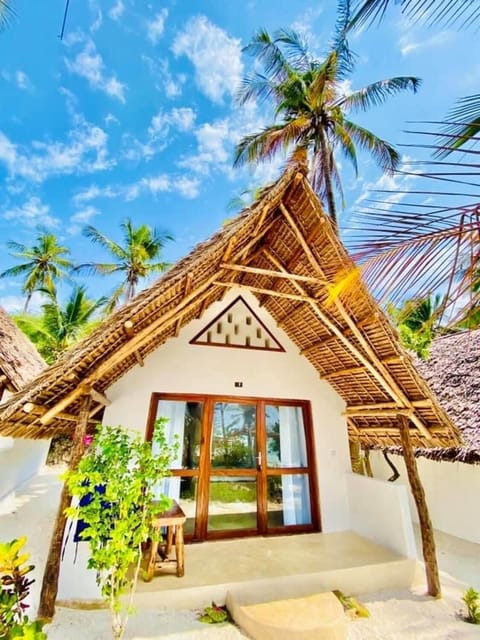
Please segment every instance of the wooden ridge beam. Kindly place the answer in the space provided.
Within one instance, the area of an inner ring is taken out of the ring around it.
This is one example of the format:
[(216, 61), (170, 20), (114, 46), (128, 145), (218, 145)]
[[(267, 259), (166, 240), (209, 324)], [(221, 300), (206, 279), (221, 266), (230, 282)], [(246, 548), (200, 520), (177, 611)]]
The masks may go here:
[[(409, 399), (398, 385), (388, 370), (381, 362), (370, 345), (345, 309), (339, 297), (335, 297), (332, 303), (347, 324), (362, 350), (362, 352), (344, 336), (319, 307), (316, 301), (310, 303), (320, 319), (331, 329), (332, 333), (336, 334), (348, 349), (354, 354), (356, 358), (366, 366), (379, 383), (398, 405), (408, 408), (412, 408)], [(302, 232), (283, 203), (280, 203), (279, 208), (289, 224), (312, 267), (324, 279), (325, 275), (309, 246)], [(424, 436), (430, 440), (432, 436), (421, 420), (415, 414), (411, 412), (410, 419)], [(297, 288), (298, 283), (294, 283)]]
[(293, 300), (307, 301), (311, 300), (310, 296), (304, 295), (285, 293), (287, 292), (278, 292), (273, 290), (242, 284), (235, 282), (228, 282), (216, 281), (212, 284), (219, 286), (230, 288), (235, 287), (248, 290), (253, 292), (271, 296)]
[(297, 274), (282, 272), (266, 269), (228, 263), (223, 263), (219, 266), (224, 269), (230, 271), (236, 271), (244, 273), (248, 273), (258, 275), (264, 275), (264, 276), (284, 279), (315, 284), (326, 284), (325, 282), (317, 278), (309, 276), (304, 276)]

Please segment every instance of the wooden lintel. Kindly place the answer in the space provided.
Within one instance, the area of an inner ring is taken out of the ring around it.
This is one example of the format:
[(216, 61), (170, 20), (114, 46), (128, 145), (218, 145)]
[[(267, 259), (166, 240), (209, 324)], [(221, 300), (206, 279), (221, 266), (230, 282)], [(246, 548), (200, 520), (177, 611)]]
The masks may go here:
[(228, 263), (222, 263), (221, 267), (227, 270), (266, 276), (309, 283), (314, 284), (325, 284), (324, 281), (314, 277), (301, 275), (292, 273), (281, 272), (273, 270), (260, 268)]
[(242, 284), (235, 282), (227, 282), (215, 281), (214, 283), (215, 285), (229, 288), (234, 287), (246, 289), (254, 292), (272, 296), (294, 300), (305, 301), (311, 300), (311, 297), (306, 295), (291, 294), (284, 292), (278, 292), (273, 290)]
[(90, 390), (90, 395), (92, 399), (96, 402), (105, 406), (107, 406), (111, 405), (111, 400), (103, 393), (99, 391), (93, 387), (91, 387)]

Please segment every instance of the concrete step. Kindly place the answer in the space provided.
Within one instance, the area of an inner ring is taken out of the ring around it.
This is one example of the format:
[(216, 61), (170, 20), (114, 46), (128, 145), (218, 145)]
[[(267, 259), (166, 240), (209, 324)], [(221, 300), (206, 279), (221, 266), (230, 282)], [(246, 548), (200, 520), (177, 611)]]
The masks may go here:
[(226, 602), (228, 610), (239, 627), (255, 640), (327, 640), (345, 640), (347, 633), (347, 622), (343, 607), (332, 592), (319, 593), (304, 597), (266, 602), (255, 602), (258, 595), (250, 591), (236, 592), (228, 592)]

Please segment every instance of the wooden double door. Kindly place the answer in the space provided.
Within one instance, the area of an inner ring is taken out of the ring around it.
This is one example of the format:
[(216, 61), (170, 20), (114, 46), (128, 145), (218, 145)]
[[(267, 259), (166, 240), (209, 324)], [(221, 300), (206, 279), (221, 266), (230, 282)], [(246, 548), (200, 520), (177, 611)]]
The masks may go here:
[(176, 500), (187, 515), (186, 538), (198, 541), (217, 538), (286, 533), (319, 530), (319, 520), (312, 434), (309, 402), (305, 401), (196, 395), (153, 394), (147, 436), (151, 437), (154, 422), (157, 417), (167, 417), (166, 434), (169, 443), (178, 442), (177, 456), (172, 465), (171, 476), (163, 481), (160, 490)]

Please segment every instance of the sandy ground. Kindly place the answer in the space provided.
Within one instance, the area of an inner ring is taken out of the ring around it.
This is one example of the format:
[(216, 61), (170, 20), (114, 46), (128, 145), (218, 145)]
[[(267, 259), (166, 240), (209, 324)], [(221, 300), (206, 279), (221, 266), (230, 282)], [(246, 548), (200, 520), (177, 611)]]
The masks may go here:
[[(480, 639), (480, 627), (468, 624), (459, 619), (457, 614), (461, 606), (461, 596), (466, 586), (446, 574), (442, 574), (443, 597), (440, 601), (425, 597), (424, 584), (409, 590), (364, 594), (360, 599), (369, 607), (371, 618), (348, 622), (348, 640), (447, 640)], [(35, 572), (37, 581), (32, 588), (31, 613), (35, 612), (39, 593), (39, 574), (46, 556), (60, 488), (58, 478), (60, 469), (49, 468), (41, 475), (28, 484), (18, 498), (15, 512), (0, 516), (0, 540), (8, 540), (21, 535), (28, 535), (28, 549), (37, 568)], [(153, 640), (157, 639), (194, 640), (235, 640), (247, 637), (233, 625), (205, 625), (197, 621), (197, 611), (148, 610), (143, 609), (131, 617), (124, 640)], [(58, 607), (54, 622), (46, 627), (49, 640), (107, 640), (111, 638), (109, 616), (106, 610), (78, 610)]]

